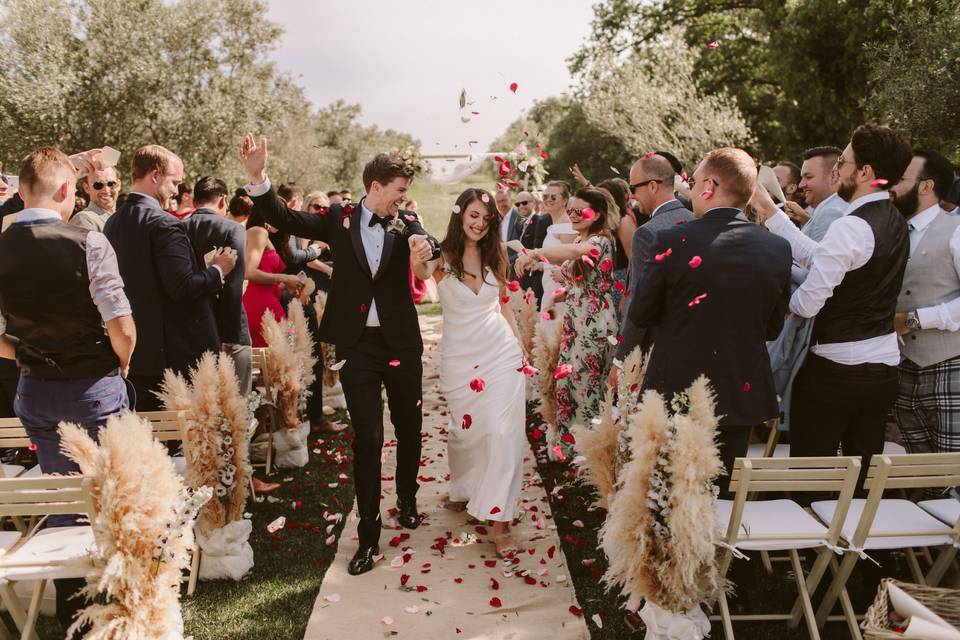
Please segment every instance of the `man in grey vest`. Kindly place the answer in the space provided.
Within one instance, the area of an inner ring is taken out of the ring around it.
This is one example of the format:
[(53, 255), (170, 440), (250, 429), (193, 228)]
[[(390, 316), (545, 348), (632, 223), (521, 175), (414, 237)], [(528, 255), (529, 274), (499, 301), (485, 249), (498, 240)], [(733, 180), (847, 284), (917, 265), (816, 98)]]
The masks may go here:
[(897, 206), (908, 220), (910, 255), (896, 308), (895, 327), (902, 340), (899, 390), (893, 413), (909, 452), (960, 452), (960, 217), (946, 213), (940, 205), (952, 186), (953, 176), (950, 161), (934, 151), (918, 150), (895, 189)]

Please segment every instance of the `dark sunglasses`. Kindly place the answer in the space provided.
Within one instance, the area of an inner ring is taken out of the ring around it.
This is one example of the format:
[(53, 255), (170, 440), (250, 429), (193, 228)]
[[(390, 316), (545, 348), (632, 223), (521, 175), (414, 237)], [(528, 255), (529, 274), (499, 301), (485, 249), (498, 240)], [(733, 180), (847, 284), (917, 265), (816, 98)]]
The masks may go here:
[(663, 183), (664, 180), (650, 179), (645, 181), (629, 184), (629, 192), (634, 193), (638, 189), (643, 187), (651, 183)]
[(322, 210), (324, 207), (319, 204), (313, 203), (307, 206), (309, 210), (318, 211)]
[(525, 200), (523, 201), (517, 201), (515, 204), (518, 206), (525, 206), (531, 203), (529, 202), (531, 201)]
[(555, 201), (559, 200), (563, 198), (562, 195), (558, 194), (544, 194), (542, 199), (549, 201)]
[(92, 184), (93, 188), (98, 191), (102, 189), (106, 186), (110, 188), (114, 188), (118, 185), (118, 181), (113, 181), (103, 182), (97, 181)]

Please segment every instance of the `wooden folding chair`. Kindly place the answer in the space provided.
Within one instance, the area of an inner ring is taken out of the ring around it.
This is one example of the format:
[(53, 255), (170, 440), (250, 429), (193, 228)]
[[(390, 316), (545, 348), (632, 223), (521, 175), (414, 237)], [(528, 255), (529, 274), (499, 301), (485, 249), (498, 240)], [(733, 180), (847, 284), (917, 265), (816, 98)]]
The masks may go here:
[[(84, 577), (92, 565), (92, 555), (97, 549), (91, 525), (71, 526), (34, 530), (19, 539), (0, 559), (0, 596), (24, 639), (36, 639), (35, 627), (45, 587), (49, 580)], [(84, 515), (92, 521), (95, 515), (95, 509), (91, 494), (92, 479), (84, 476), (44, 476), (39, 478), (20, 478), (0, 479), (0, 516), (42, 516), (72, 514)], [(29, 608), (25, 613), (13, 586), (13, 582), (30, 582), (32, 586)]]
[[(873, 549), (904, 549), (915, 582), (936, 586), (955, 556), (960, 539), (960, 520), (951, 526), (931, 515), (915, 503), (901, 499), (883, 499), (885, 490), (948, 487), (960, 484), (960, 453), (873, 455), (864, 485), (868, 492), (867, 499), (852, 499), (840, 534), (847, 547), (842, 561), (834, 571), (834, 578), (817, 611), (817, 623), (822, 627), (832, 610), (838, 596), (845, 588), (846, 583), (858, 559), (868, 557), (866, 551)], [(926, 577), (921, 571), (913, 548), (939, 546), (946, 545)], [(824, 522), (834, 519), (839, 506), (835, 501), (822, 501), (811, 504), (812, 511)], [(844, 613), (853, 637), (861, 638), (855, 615), (844, 607)]]
[[(715, 508), (721, 524), (726, 523), (726, 533), (719, 561), (721, 574), (725, 575), (734, 555), (743, 556), (742, 550), (773, 551), (787, 551), (795, 574), (799, 596), (797, 604), (790, 613), (731, 615), (725, 593), (720, 595), (719, 603), (725, 636), (729, 640), (734, 639), (732, 620), (791, 620), (791, 626), (798, 624), (801, 613), (806, 620), (810, 637), (815, 640), (820, 638), (810, 597), (817, 587), (836, 548), (842, 522), (855, 489), (860, 469), (859, 457), (826, 457), (822, 458), (738, 458), (729, 484), (734, 500), (717, 500)], [(794, 501), (785, 499), (747, 501), (748, 495), (772, 492), (838, 492), (837, 518), (826, 527)], [(818, 556), (809, 574), (805, 579), (798, 549), (818, 549)]]
[(262, 393), (267, 410), (267, 415), (264, 427), (268, 436), (265, 462), (252, 464), (253, 467), (263, 467), (265, 475), (270, 475), (272, 467), (274, 450), (272, 436), (278, 422), (276, 408), (271, 399), (271, 391), (267, 374), (269, 366), (269, 349), (265, 347), (252, 349), (252, 367), (255, 379), (258, 371), (262, 382)]
[[(0, 418), (0, 449), (25, 449), (30, 447), (32, 443), (21, 421), (17, 418)], [(0, 477), (13, 478), (29, 473), (32, 478), (40, 475), (39, 465), (28, 468), (18, 464), (1, 464), (0, 469)]]
[[(166, 411), (138, 412), (137, 416), (151, 423), (153, 437), (157, 440), (164, 443), (177, 443), (182, 442), (187, 411)], [(173, 456), (173, 461), (178, 474), (183, 475), (186, 468), (186, 459), (182, 456)]]

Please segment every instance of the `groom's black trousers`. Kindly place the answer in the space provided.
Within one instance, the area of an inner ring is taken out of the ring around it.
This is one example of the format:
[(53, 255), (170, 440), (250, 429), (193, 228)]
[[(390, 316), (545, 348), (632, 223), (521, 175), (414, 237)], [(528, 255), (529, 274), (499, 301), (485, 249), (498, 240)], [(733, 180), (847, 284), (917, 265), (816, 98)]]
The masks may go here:
[(389, 347), (380, 328), (367, 328), (355, 346), (337, 349), (338, 358), (347, 360), (340, 372), (340, 378), (355, 435), (353, 444), (354, 462), (354, 480), (360, 521), (358, 531), (360, 546), (371, 545), (378, 543), (380, 532), (381, 455), (384, 442), (383, 411), (380, 388), (386, 387), (389, 408), (397, 440), (396, 486), (398, 498), (413, 499), (417, 491), (421, 451), (422, 399), (422, 377), (421, 348), (415, 348), (398, 351)]

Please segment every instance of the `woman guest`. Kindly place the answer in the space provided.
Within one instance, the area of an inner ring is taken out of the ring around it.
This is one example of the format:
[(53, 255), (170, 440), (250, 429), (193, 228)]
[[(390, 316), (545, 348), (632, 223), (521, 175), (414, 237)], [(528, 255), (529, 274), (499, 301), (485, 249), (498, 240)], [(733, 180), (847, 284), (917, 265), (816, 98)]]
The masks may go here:
[[(573, 242), (577, 236), (567, 212), (567, 205), (570, 195), (570, 186), (564, 181), (549, 181), (543, 194), (544, 212), (537, 220), (534, 235), (534, 248), (549, 248)], [(541, 311), (550, 312), (553, 318), (561, 317), (565, 306), (563, 302), (553, 300), (553, 292), (560, 288), (559, 266), (542, 264), (537, 266), (543, 270), (542, 281)]]
[(241, 224), (246, 225), (246, 222), (253, 209), (253, 203), (242, 187), (236, 190), (235, 194), (228, 204), (228, 208), (227, 213), (229, 218)]
[(525, 421), (525, 383), (522, 365), (524, 359), (516, 323), (510, 307), (507, 291), (508, 258), (499, 234), (500, 218), (491, 195), (484, 190), (472, 188), (461, 193), (453, 207), (440, 259), (432, 264), (443, 311), (440, 387), (447, 400), (451, 418), (448, 440), (448, 456), (450, 471), (449, 508), (464, 509), (477, 520), (492, 521), (496, 550), (502, 557), (517, 549), (509, 525), (518, 514), (517, 508), (522, 479), (522, 460), (526, 450)]
[[(261, 331), (262, 318), (265, 311), (270, 310), (278, 321), (286, 317), (280, 301), (281, 291), (285, 287), (297, 295), (303, 285), (296, 275), (284, 274), (285, 263), (270, 236), (278, 237), (278, 230), (268, 225), (260, 214), (252, 212), (246, 223), (245, 265), (248, 284), (243, 296), (243, 303), (247, 315), (252, 343), (253, 347), (267, 347)], [(289, 246), (289, 234), (281, 236), (280, 251), (287, 251)]]
[[(314, 282), (317, 290), (329, 292), (333, 270), (331, 263), (324, 261), (324, 257), (329, 258), (329, 246), (321, 242), (313, 242), (320, 248), (321, 252), (317, 259), (307, 262), (305, 272)], [(315, 215), (327, 215), (331, 201), (325, 193), (319, 191), (315, 191), (308, 194), (305, 199), (304, 210)], [(307, 250), (312, 242), (302, 237), (299, 242), (300, 249)]]
[(546, 246), (518, 257), (515, 266), (518, 271), (524, 271), (543, 259), (562, 266), (559, 270), (562, 290), (555, 292), (554, 299), (566, 300), (557, 374), (557, 428), (562, 437), (575, 424), (587, 425), (598, 415), (610, 363), (610, 356), (618, 331), (617, 314), (613, 299), (614, 232), (619, 226), (617, 206), (607, 191), (591, 187), (579, 189), (569, 202), (567, 212), (578, 237), (574, 243)]
[(600, 182), (596, 187), (608, 191), (617, 207), (620, 221), (614, 237), (616, 248), (614, 260), (613, 278), (614, 284), (613, 296), (614, 306), (620, 316), (620, 312), (623, 294), (626, 289), (627, 279), (632, 249), (632, 238), (639, 225), (632, 210), (628, 207), (628, 185), (622, 178), (612, 178)]

